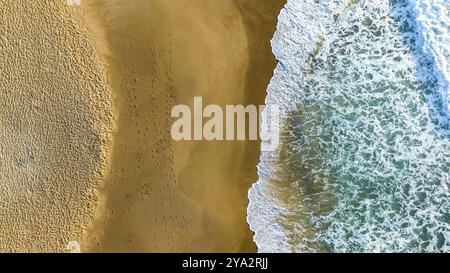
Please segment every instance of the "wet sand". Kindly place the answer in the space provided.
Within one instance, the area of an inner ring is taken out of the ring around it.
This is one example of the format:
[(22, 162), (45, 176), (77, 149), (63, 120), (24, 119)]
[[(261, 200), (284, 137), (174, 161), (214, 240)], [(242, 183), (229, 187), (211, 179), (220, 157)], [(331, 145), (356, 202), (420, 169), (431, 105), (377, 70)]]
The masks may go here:
[(170, 141), (171, 107), (177, 104), (193, 105), (193, 96), (203, 96), (204, 104), (263, 104), (265, 92), (276, 64), (269, 43), (275, 29), (276, 19), (285, 0), (154, 0), (150, 1), (84, 0), (81, 7), (86, 16), (92, 36), (106, 72), (108, 86), (112, 93), (115, 125), (109, 170), (100, 190), (100, 200), (95, 219), (82, 243), (83, 251), (130, 252), (212, 251), (225, 252), (251, 252), (256, 250), (246, 220), (247, 190), (257, 180), (256, 167), (259, 156), (259, 142), (178, 142)]

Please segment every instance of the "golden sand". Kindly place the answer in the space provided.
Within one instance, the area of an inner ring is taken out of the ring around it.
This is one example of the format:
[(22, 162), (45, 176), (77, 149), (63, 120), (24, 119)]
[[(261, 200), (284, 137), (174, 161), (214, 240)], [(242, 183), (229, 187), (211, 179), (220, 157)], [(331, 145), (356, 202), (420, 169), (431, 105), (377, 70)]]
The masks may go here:
[(276, 18), (285, 0), (81, 0), (81, 6), (68, 6), (65, 0), (0, 0), (0, 96), (0, 251), (66, 251), (67, 242), (79, 241), (83, 251), (98, 252), (154, 252), (187, 251), (251, 252), (256, 250), (246, 220), (247, 190), (257, 180), (256, 171), (259, 155), (259, 142), (173, 142), (170, 135), (171, 124), (170, 111), (175, 104), (193, 105), (193, 96), (203, 96), (204, 104), (263, 104), (266, 88), (275, 65), (269, 42), (275, 30)]
[(162, 252), (177, 251), (222, 252), (255, 251), (251, 233), (246, 222), (247, 190), (256, 179), (256, 167), (259, 155), (259, 142), (174, 142), (170, 141), (171, 109), (174, 104), (193, 105), (193, 96), (203, 96), (204, 104), (263, 104), (266, 88), (275, 66), (269, 43), (275, 29), (277, 16), (285, 0), (198, 0), (106, 1), (92, 0), (83, 2), (83, 10), (87, 15), (97, 48), (101, 49), (113, 98), (116, 125), (109, 172), (101, 192), (101, 203), (93, 226), (83, 244), (86, 251), (158, 251)]
[(80, 12), (69, 8), (65, 1), (44, 0), (36, 1), (0, 0), (0, 162), (0, 252), (64, 252), (69, 242), (83, 240), (83, 232), (92, 220), (97, 198), (96, 188), (103, 177), (102, 173), (106, 162), (109, 130), (112, 123), (110, 98), (104, 84), (101, 69)]

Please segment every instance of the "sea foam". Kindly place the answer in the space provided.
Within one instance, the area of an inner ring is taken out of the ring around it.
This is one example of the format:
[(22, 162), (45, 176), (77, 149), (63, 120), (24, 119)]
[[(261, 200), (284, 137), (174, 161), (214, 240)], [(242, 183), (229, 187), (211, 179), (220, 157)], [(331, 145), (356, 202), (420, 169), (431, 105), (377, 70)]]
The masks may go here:
[(258, 171), (260, 179), (249, 192), (248, 222), (255, 234), (254, 239), (260, 252), (311, 252), (330, 251), (347, 252), (450, 251), (450, 194), (449, 187), (450, 151), (448, 119), (449, 47), (449, 3), (445, 1), (322, 1), (290, 0), (280, 14), (277, 31), (272, 42), (273, 51), (279, 63), (268, 89), (266, 105), (279, 105), (283, 110), (281, 146), (276, 152), (262, 152)]
[(417, 24), (418, 31), (422, 40), (421, 46), (424, 53), (433, 57), (436, 75), (440, 83), (439, 90), (442, 96), (446, 99), (444, 107), (449, 108), (450, 104), (449, 90), (450, 76), (450, 0), (435, 0), (431, 1), (417, 0), (409, 0), (409, 4), (414, 13)]

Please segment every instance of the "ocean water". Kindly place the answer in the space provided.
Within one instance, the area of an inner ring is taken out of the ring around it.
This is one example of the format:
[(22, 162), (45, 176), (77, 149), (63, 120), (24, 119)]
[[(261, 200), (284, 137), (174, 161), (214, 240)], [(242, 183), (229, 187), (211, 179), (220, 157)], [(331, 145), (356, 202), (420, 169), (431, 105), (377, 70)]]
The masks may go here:
[(273, 51), (279, 62), (267, 92), (266, 104), (280, 106), (283, 111), (279, 149), (273, 152), (263, 152), (258, 168), (259, 180), (249, 192), (248, 223), (255, 233), (254, 238), (260, 252), (450, 252), (450, 133), (449, 99), (450, 63), (450, 0), (369, 0), (363, 1), (339, 0), (333, 1), (289, 0), (279, 17), (279, 22), (272, 44)]

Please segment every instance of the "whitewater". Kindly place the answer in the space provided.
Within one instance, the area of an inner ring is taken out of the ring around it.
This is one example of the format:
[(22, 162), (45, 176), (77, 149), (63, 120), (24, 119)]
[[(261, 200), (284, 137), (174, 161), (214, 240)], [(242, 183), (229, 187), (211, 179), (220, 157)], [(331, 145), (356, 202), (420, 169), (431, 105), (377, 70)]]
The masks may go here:
[(450, 71), (450, 0), (385, 0), (369, 1), (339, 0), (333, 1), (289, 0), (279, 17), (277, 30), (272, 41), (273, 53), (279, 62), (267, 91), (266, 105), (276, 105), (282, 109), (280, 145), (276, 151), (262, 152), (258, 169), (259, 179), (250, 190), (247, 219), (260, 252), (450, 252), (450, 138), (449, 93)]

